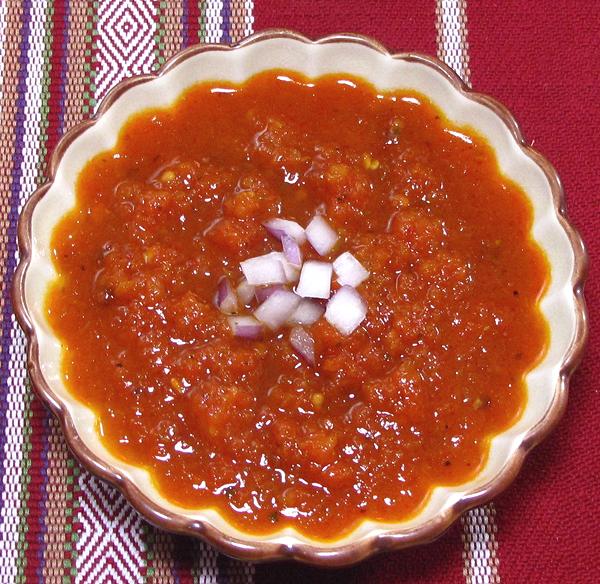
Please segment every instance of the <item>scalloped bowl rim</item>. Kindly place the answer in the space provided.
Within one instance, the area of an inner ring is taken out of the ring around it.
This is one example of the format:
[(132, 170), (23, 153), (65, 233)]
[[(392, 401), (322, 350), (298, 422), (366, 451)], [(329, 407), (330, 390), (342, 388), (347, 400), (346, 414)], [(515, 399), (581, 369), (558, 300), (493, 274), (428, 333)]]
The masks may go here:
[[(488, 500), (504, 489), (515, 477), (527, 452), (555, 426), (565, 407), (569, 377), (580, 359), (587, 334), (587, 320), (583, 292), (587, 258), (581, 239), (565, 217), (563, 188), (550, 162), (526, 145), (512, 114), (490, 97), (470, 91), (450, 69), (432, 57), (408, 53), (393, 55), (375, 41), (359, 35), (340, 34), (313, 41), (291, 31), (273, 30), (251, 36), (235, 46), (205, 45), (194, 46), (176, 55), (158, 75), (128, 79), (112, 90), (101, 105), (95, 118), (78, 125), (62, 138), (50, 162), (50, 181), (33, 194), (21, 214), (19, 229), (21, 260), (14, 280), (13, 295), (16, 314), (28, 338), (28, 364), (35, 391), (60, 419), (69, 446), (86, 468), (117, 486), (140, 513), (153, 523), (168, 530), (200, 536), (231, 556), (254, 560), (293, 558), (321, 565), (340, 565), (355, 562), (377, 551), (427, 542), (441, 534), (464, 510)], [(547, 254), (552, 279), (539, 304), (550, 328), (550, 345), (544, 359), (526, 376), (528, 400), (524, 413), (513, 426), (491, 439), (488, 460), (475, 479), (455, 487), (436, 487), (423, 507), (408, 520), (391, 524), (365, 520), (352, 532), (332, 541), (314, 540), (289, 527), (269, 535), (257, 535), (239, 531), (212, 509), (188, 510), (173, 504), (158, 493), (146, 471), (117, 459), (101, 444), (95, 426), (95, 413), (76, 400), (64, 386), (60, 373), (60, 344), (53, 334), (43, 311), (43, 299), (48, 285), (56, 273), (48, 250), (52, 228), (75, 203), (75, 180), (83, 165), (96, 153), (114, 147), (120, 126), (134, 113), (146, 108), (169, 106), (187, 87), (204, 80), (241, 82), (256, 73), (271, 68), (291, 69), (312, 77), (331, 72), (360, 76), (382, 90), (409, 88), (425, 93), (457, 126), (470, 126), (486, 137), (494, 149), (503, 173), (522, 187), (534, 207), (533, 237)]]

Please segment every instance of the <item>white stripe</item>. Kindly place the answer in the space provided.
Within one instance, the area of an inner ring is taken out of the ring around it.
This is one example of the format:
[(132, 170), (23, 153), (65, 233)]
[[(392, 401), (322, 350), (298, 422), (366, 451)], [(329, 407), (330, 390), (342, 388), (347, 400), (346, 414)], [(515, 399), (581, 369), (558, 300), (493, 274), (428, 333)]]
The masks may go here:
[(488, 505), (471, 510), (462, 517), (463, 535), (462, 533), (463, 544), (464, 576), (468, 584), (496, 584), (500, 582), (500, 577), (498, 571), (498, 563), (495, 517), (495, 509), (492, 502)]
[(468, 83), (468, 59), (465, 58), (467, 48), (465, 47), (466, 33), (466, 0), (438, 0), (439, 31), (441, 35), (442, 43), (441, 50), (442, 56), (445, 61), (464, 81)]
[(245, 2), (246, 14), (245, 19), (244, 36), (248, 36), (254, 33), (254, 28), (253, 30), (254, 19), (253, 14), (254, 4), (253, 0), (246, 0)]
[(223, 20), (222, 16), (223, 2), (220, 0), (210, 0), (205, 3), (205, 43), (217, 43), (221, 42), (223, 35)]
[(203, 542), (198, 542), (198, 548), (197, 552), (199, 557), (197, 573), (200, 584), (217, 584), (218, 580), (219, 571), (217, 563), (217, 559), (218, 553), (213, 547)]
[[(464, 574), (467, 584), (495, 584), (499, 583), (497, 547), (494, 504), (491, 504), (468, 511), (461, 517), (463, 548)], [(437, 12), (438, 20), (438, 54), (465, 82), (469, 84), (469, 73), (467, 31), (466, 0), (438, 0)]]
[[(3, 516), (0, 528), (0, 543), (2, 551), (0, 555), (0, 582), (16, 582), (18, 567), (16, 561), (23, 544), (18, 541), (18, 528), (22, 503), (20, 496), (24, 475), (22, 468), (26, 406), (31, 400), (26, 383), (25, 338), (12, 314), (8, 360), (7, 423), (5, 432), (4, 467), (2, 475), (3, 487)], [(44, 71), (44, 35), (47, 1), (32, 2), (29, 41), (25, 102), (24, 131), (18, 208), (19, 212), (25, 201), (36, 188), (40, 161), (41, 113), (42, 87)], [(6, 17), (6, 3), (2, 3), (2, 22)], [(14, 258), (18, 261), (18, 250)], [(4, 63), (4, 53), (0, 57)]]

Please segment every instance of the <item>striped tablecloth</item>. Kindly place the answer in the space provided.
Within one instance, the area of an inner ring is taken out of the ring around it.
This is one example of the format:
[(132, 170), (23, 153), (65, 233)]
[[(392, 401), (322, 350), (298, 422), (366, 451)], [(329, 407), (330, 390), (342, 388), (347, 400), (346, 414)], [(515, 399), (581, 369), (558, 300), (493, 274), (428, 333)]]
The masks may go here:
[(515, 485), (496, 502), (471, 511), (434, 545), (380, 556), (348, 570), (324, 571), (291, 564), (253, 566), (224, 557), (199, 541), (169, 535), (146, 524), (116, 491), (81, 469), (68, 452), (57, 425), (30, 391), (25, 370), (24, 340), (13, 316), (8, 286), (17, 261), (16, 224), (21, 205), (43, 179), (47, 157), (64, 131), (93, 112), (99, 100), (124, 76), (154, 71), (182, 47), (198, 42), (234, 42), (260, 28), (291, 27), (312, 37), (345, 30), (377, 36), (392, 49), (436, 53), (478, 89), (492, 93), (512, 108), (532, 141), (555, 162), (565, 183), (570, 209), (589, 246), (593, 273), (587, 293), (593, 325), (600, 303), (598, 280), (600, 209), (600, 119), (598, 101), (600, 4), (594, 0), (479, 1), (453, 0), (208, 0), (202, 3), (194, 0), (0, 0), (0, 252), (2, 337), (1, 342), (0, 419), (0, 584), (19, 582), (204, 582), (208, 583), (313, 582), (595, 582), (600, 580), (600, 536), (596, 523), (600, 504), (599, 408), (600, 340), (593, 326), (587, 358), (574, 380), (569, 410), (558, 431), (531, 456)]

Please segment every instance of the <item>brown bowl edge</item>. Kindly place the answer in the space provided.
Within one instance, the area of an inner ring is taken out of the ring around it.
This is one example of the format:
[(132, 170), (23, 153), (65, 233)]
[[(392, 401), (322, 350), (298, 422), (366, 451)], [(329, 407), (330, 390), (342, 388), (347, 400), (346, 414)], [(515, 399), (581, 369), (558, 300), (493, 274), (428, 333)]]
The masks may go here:
[(528, 432), (516, 452), (494, 479), (424, 524), (408, 531), (392, 530), (333, 549), (311, 543), (282, 544), (260, 541), (252, 541), (232, 537), (203, 521), (185, 518), (161, 508), (144, 495), (134, 483), (89, 450), (77, 433), (71, 416), (46, 383), (41, 372), (37, 334), (33, 327), (24, 295), (24, 281), (31, 259), (31, 222), (35, 207), (51, 186), (64, 153), (73, 140), (95, 123), (119, 96), (132, 87), (160, 76), (189, 58), (205, 51), (228, 51), (273, 38), (288, 38), (309, 44), (349, 42), (361, 44), (386, 55), (391, 54), (381, 43), (362, 35), (343, 33), (327, 36), (314, 41), (298, 33), (284, 29), (271, 29), (250, 36), (235, 45), (201, 44), (190, 47), (173, 56), (157, 74), (138, 76), (124, 80), (112, 89), (103, 100), (94, 116), (74, 126), (63, 136), (52, 154), (48, 168), (49, 180), (28, 199), (20, 215), (18, 227), (19, 263), (12, 282), (12, 299), (16, 317), (27, 338), (27, 364), (33, 388), (38, 396), (59, 420), (68, 445), (76, 457), (86, 469), (118, 488), (138, 513), (153, 524), (171, 532), (199, 537), (213, 545), (221, 552), (237, 558), (254, 562), (291, 559), (315, 565), (334, 567), (352, 564), (376, 553), (427, 543), (437, 538), (466, 510), (489, 501), (507, 488), (517, 475), (528, 452), (555, 427), (565, 411), (570, 377), (581, 360), (588, 333), (587, 311), (583, 292), (587, 271), (588, 256), (580, 236), (567, 217), (563, 187), (555, 169), (547, 159), (526, 143), (518, 123), (508, 109), (490, 96), (472, 91), (449, 67), (436, 58), (416, 53), (397, 53), (391, 57), (421, 63), (434, 69), (448, 79), (456, 89), (470, 99), (491, 109), (502, 119), (523, 152), (541, 168), (550, 183), (556, 215), (573, 248), (575, 265), (571, 281), (576, 307), (576, 333), (561, 365), (555, 397), (544, 418)]

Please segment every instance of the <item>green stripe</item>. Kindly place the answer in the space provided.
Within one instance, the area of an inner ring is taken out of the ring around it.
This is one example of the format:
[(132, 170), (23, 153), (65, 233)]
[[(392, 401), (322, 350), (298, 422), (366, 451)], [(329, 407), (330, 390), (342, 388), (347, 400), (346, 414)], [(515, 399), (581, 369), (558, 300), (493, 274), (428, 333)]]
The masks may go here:
[(156, 31), (154, 37), (154, 50), (155, 60), (153, 68), (156, 72), (166, 61), (165, 35), (165, 26), (166, 18), (165, 13), (168, 8), (166, 1), (161, 0), (159, 3), (158, 19), (156, 25)]
[(79, 535), (74, 527), (74, 523), (80, 508), (80, 498), (79, 477), (81, 470), (77, 462), (71, 456), (67, 461), (67, 471), (66, 484), (67, 488), (66, 499), (67, 508), (65, 513), (66, 517), (65, 529), (67, 533), (65, 539), (65, 548), (63, 556), (63, 584), (69, 584), (75, 581), (76, 573), (77, 545)]
[(201, 0), (200, 5), (199, 30), (198, 34), (200, 42), (202, 43), (206, 42), (206, 8), (207, 2)]
[(22, 457), (20, 469), (21, 479), (18, 533), (18, 555), (16, 565), (17, 569), (16, 582), (18, 583), (25, 582), (25, 570), (27, 562), (26, 555), (28, 544), (25, 539), (27, 534), (28, 528), (27, 521), (29, 514), (28, 502), (29, 498), (29, 493), (28, 488), (31, 481), (29, 470), (31, 466), (30, 453), (32, 449), (31, 439), (32, 429), (31, 423), (32, 413), (31, 409), (32, 395), (32, 389), (26, 380), (24, 398), (25, 406), (23, 434)]
[(83, 110), (84, 114), (89, 115), (93, 114), (96, 103), (95, 94), (96, 88), (95, 84), (96, 72), (95, 62), (94, 67), (90, 66), (97, 48), (96, 40), (99, 2), (95, 0), (87, 5), (87, 14), (85, 44), (86, 42), (84, 72), (84, 81), (85, 87), (83, 97), (84, 101)]
[(149, 582), (155, 575), (155, 529), (146, 522), (144, 520), (142, 538), (144, 543), (145, 553), (145, 561), (146, 571), (144, 575), (144, 582)]
[[(28, 545), (26, 538), (29, 529), (28, 525), (29, 507), (28, 503), (30, 497), (29, 488), (31, 481), (30, 473), (32, 444), (31, 440), (32, 432), (31, 420), (33, 416), (32, 405), (32, 391), (28, 377), (24, 384), (24, 421), (21, 468), (20, 503), (18, 531), (19, 548), (17, 560), (17, 573), (16, 582), (25, 582), (25, 571), (27, 564), (27, 555)], [(51, 48), (54, 10), (52, 2), (47, 2), (45, 17), (43, 60), (44, 60), (41, 90), (41, 124), (38, 148), (38, 157), (36, 173), (36, 181), (38, 185), (43, 181), (49, 121), (49, 95), (51, 60), (52, 53)], [(32, 37), (29, 42), (35, 42)]]

